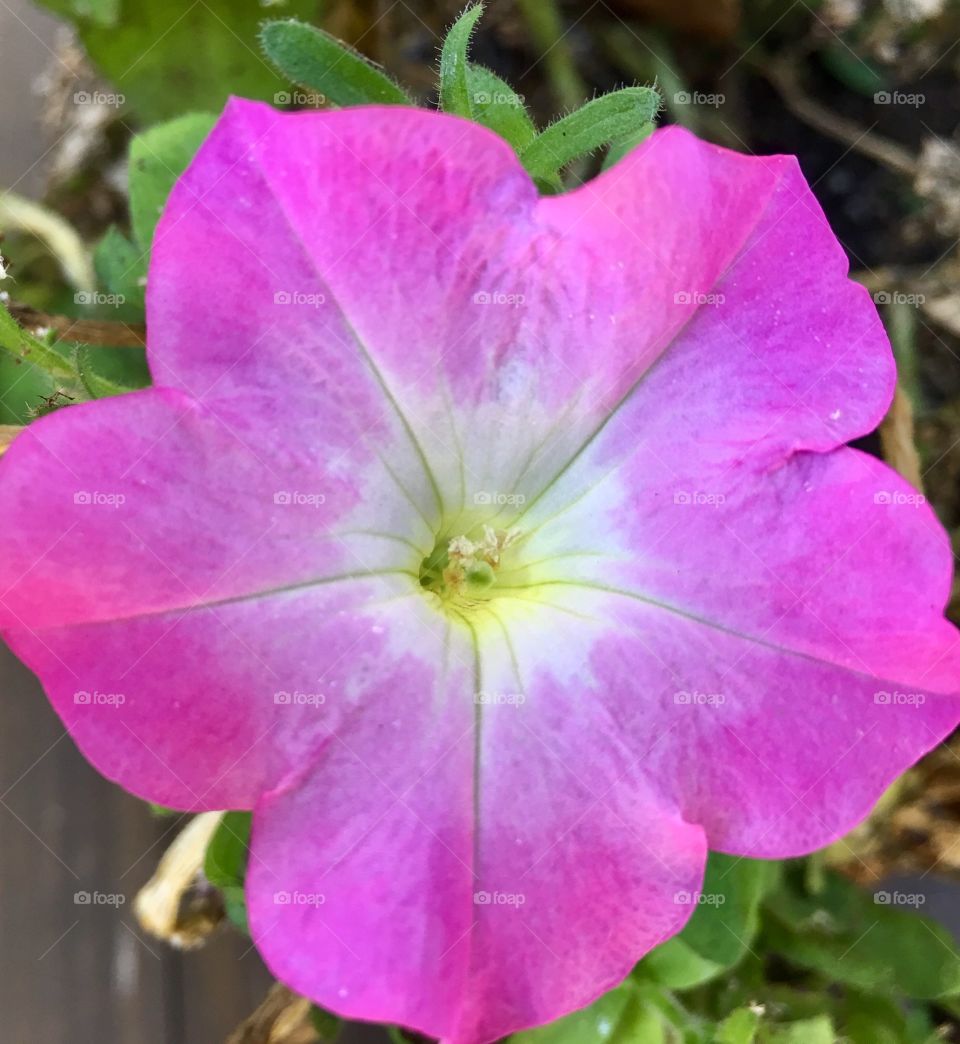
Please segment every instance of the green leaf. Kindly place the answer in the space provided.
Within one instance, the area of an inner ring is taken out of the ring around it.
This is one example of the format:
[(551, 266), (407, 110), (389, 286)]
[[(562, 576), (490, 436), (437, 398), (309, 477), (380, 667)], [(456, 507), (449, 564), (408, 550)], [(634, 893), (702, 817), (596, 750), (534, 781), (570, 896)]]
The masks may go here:
[(38, 406), (56, 391), (56, 385), (53, 379), (41, 369), (27, 365), (6, 352), (0, 352), (0, 388), (5, 390), (0, 402), (0, 424), (28, 424), (36, 415)]
[(142, 320), (145, 304), (145, 283), (148, 256), (147, 252), (136, 245), (114, 226), (110, 226), (95, 248), (93, 258), (99, 284), (107, 293), (123, 298), (123, 305), (117, 310), (118, 318), (134, 321)]
[(90, 350), (86, 345), (76, 344), (73, 350), (73, 361), (77, 380), (90, 399), (99, 399), (124, 394), (133, 390), (131, 386), (118, 383), (96, 370), (91, 363)]
[(343, 1024), (341, 1019), (332, 1013), (313, 1005), (311, 1009), (311, 1022), (321, 1042), (336, 1041)]
[(805, 895), (795, 883), (776, 892), (765, 905), (764, 936), (769, 947), (796, 964), (818, 971), (831, 978), (873, 993), (895, 993), (921, 999), (935, 998), (960, 992), (960, 956), (949, 934), (935, 923), (906, 910), (901, 903), (888, 898), (901, 892), (867, 893), (836, 873), (829, 873), (821, 891), (815, 895)]
[(509, 1038), (510, 1044), (634, 1044), (641, 1041), (645, 1044), (657, 1044), (665, 1039), (663, 1023), (655, 1006), (644, 1002), (641, 993), (630, 981), (604, 995), (587, 1007), (547, 1025), (513, 1035)]
[(888, 85), (888, 79), (877, 66), (856, 54), (850, 47), (838, 38), (828, 38), (819, 51), (819, 56), (824, 66), (846, 87), (862, 95), (870, 97), (883, 90)]
[(205, 113), (190, 113), (154, 127), (132, 139), (130, 149), (129, 172), (129, 186), (131, 221), (134, 234), (142, 252), (149, 251), (155, 228), (173, 185), (187, 167), (214, 124), (216, 117)]
[(226, 812), (207, 848), (204, 863), (204, 874), (211, 883), (222, 891), (226, 915), (230, 921), (242, 931), (249, 934), (248, 919), (243, 884), (246, 872), (252, 816), (249, 812)]
[(699, 954), (678, 935), (659, 946), (644, 958), (638, 968), (638, 974), (648, 978), (670, 989), (679, 990), (691, 989), (715, 978), (724, 971), (724, 966)]
[(473, 115), (474, 108), (469, 80), (468, 52), (471, 35), (483, 11), (483, 5), (478, 3), (466, 8), (450, 29), (444, 41), (441, 53), (439, 94), (442, 111), (470, 119)]
[[(99, 9), (99, 17), (87, 16), (82, 0), (42, 0), (47, 6), (75, 22), (85, 48), (102, 73), (114, 85), (120, 104), (122, 98), (146, 123), (168, 119), (186, 111), (220, 111), (230, 94), (268, 101), (289, 85), (257, 51), (257, 34), (265, 9), (258, 3), (221, 0), (118, 0), (118, 15), (108, 24), (103, 13), (110, 11), (110, 0), (89, 0), (86, 10)], [(293, 17), (311, 19), (317, 14), (318, 0), (273, 0), (271, 9)]]
[(715, 1035), (715, 1044), (753, 1044), (760, 1024), (760, 1014), (753, 1008), (746, 1007), (735, 1010), (718, 1026)]
[(546, 128), (520, 154), (521, 161), (535, 180), (544, 181), (556, 176), (567, 164), (609, 143), (622, 141), (639, 132), (645, 125), (653, 121), (660, 107), (660, 96), (655, 89), (642, 87), (630, 87), (594, 99)]
[(711, 852), (709, 856), (699, 901), (691, 918), (679, 936), (698, 953), (726, 967), (735, 965), (748, 950), (758, 930), (760, 903), (774, 881), (779, 866), (775, 862), (737, 857)]
[(55, 348), (49, 345), (20, 326), (10, 314), (4, 305), (0, 303), (0, 348), (18, 360), (26, 360), (54, 378), (70, 379), (74, 377), (74, 371), (70, 361)]
[[(771, 885), (777, 870), (777, 863), (710, 853), (700, 896), (690, 920), (679, 934), (651, 952), (639, 965), (639, 973), (674, 989), (686, 989), (705, 982), (738, 963), (747, 952), (759, 928), (759, 909), (762, 898)], [(684, 892), (674, 897), (678, 901), (690, 901), (692, 897)]]
[(906, 1020), (900, 1006), (889, 998), (848, 990), (837, 1006), (838, 1027), (850, 1044), (902, 1044), (911, 1038)]
[(148, 806), (152, 815), (159, 818), (178, 816), (182, 814), (181, 812), (153, 802), (147, 802)]
[(242, 886), (226, 886), (221, 889), (223, 895), (225, 912), (230, 922), (245, 934), (249, 934), (249, 925), (244, 890)]
[(363, 55), (328, 33), (313, 26), (292, 19), (284, 21), (271, 21), (264, 24), (260, 34), (260, 43), (265, 53), (283, 75), (306, 89), (320, 94), (324, 100), (339, 106), (370, 104), (412, 105), (412, 100), (398, 85)]
[(816, 1017), (787, 1024), (774, 1030), (769, 1037), (770, 1044), (835, 1044), (837, 1038), (831, 1018), (825, 1014)]
[(226, 812), (207, 849), (204, 862), (204, 874), (211, 883), (225, 891), (230, 888), (242, 888), (245, 877), (252, 818), (250, 812)]
[(468, 62), (467, 71), (468, 87), (472, 109), (472, 119), (506, 139), (518, 153), (533, 141), (537, 134), (537, 129), (525, 106), (523, 98), (513, 91), (509, 84), (484, 66)]

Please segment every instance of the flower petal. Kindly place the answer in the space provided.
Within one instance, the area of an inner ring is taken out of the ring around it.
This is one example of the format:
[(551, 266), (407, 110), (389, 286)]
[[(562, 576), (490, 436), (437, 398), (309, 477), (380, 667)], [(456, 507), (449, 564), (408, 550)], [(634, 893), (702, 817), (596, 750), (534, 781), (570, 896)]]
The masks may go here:
[[(588, 705), (578, 714), (572, 693), (555, 691), (537, 707), (485, 706), (476, 723), (462, 677), (450, 690), (425, 697), (421, 687), (388, 687), (327, 748), (316, 769), (298, 786), (266, 796), (255, 812), (249, 894), (252, 932), (276, 976), (324, 1006), (347, 1016), (398, 1023), (457, 1044), (492, 1040), (586, 1004), (626, 975), (639, 955), (676, 932), (688, 918), (706, 858), (702, 834), (608, 758), (611, 744), (619, 750), (620, 738), (590, 732), (586, 748), (578, 730), (595, 715)], [(410, 634), (411, 643), (423, 648), (423, 635)], [(567, 761), (548, 749), (554, 744), (570, 757)]]
[[(328, 686), (353, 684), (369, 668), (366, 656), (383, 656), (384, 638), (368, 651), (357, 645), (369, 624), (353, 614), (367, 602), (398, 597), (423, 601), (416, 587), (417, 540), (432, 539), (432, 530), (399, 493), (396, 477), (370, 449), (325, 420), (321, 403), (300, 429), (314, 432), (305, 443), (287, 441), (283, 428), (224, 400), (205, 407), (181, 392), (154, 389), (56, 413), (32, 424), (3, 459), (0, 504), (5, 520), (0, 614), (10, 645), (41, 678), (50, 698), (83, 751), (104, 774), (144, 797), (178, 808), (247, 808), (316, 749), (331, 721), (329, 712), (274, 706), (279, 694), (328, 692)], [(379, 668), (384, 678), (404, 669), (403, 651)], [(400, 433), (399, 456), (409, 445)]]
[[(321, 582), (337, 576), (415, 569), (416, 551), (408, 541), (433, 539), (432, 530), (404, 497), (397, 482), (414, 482), (423, 471), (413, 466), (404, 478), (391, 473), (370, 445), (344, 433), (319, 402), (299, 430), (310, 437), (290, 441), (274, 420), (279, 406), (250, 408), (223, 401), (205, 405), (170, 389), (153, 389), (55, 413), (32, 424), (3, 459), (0, 499), (5, 520), (3, 613), (5, 626), (37, 629), (179, 610)], [(384, 449), (401, 458), (408, 445), (401, 432), (394, 447), (385, 421)]]
[(494, 495), (532, 496), (570, 458), (700, 309), (698, 295), (714, 286), (755, 232), (784, 181), (784, 159), (751, 159), (703, 144), (684, 132), (664, 131), (612, 171), (567, 197), (538, 200), (532, 184), (507, 144), (481, 127), (455, 118), (399, 107), (289, 114), (235, 99), (175, 191), (158, 228), (148, 300), (151, 362), (156, 378), (207, 398), (257, 386), (288, 398), (328, 396), (352, 426), (351, 388), (376, 383), (411, 434), (448, 516), (464, 511), (473, 498)]

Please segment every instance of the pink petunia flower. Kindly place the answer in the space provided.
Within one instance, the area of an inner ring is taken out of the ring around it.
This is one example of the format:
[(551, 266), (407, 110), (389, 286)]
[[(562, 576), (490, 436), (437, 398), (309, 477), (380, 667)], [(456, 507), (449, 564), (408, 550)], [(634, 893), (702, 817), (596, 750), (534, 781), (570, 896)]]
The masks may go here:
[(958, 719), (956, 631), (942, 619), (952, 563), (946, 537), (922, 499), (879, 462), (842, 444), (875, 428), (890, 398), (895, 374), (884, 331), (792, 158), (741, 157), (674, 129), (660, 131), (608, 173), (566, 196), (541, 199), (506, 143), (458, 118), (397, 108), (282, 115), (263, 105), (233, 101), (177, 187), (159, 224), (147, 289), (151, 390), (56, 412), (29, 427), (0, 465), (2, 626), (13, 648), (35, 670), (78, 745), (102, 773), (140, 796), (181, 809), (254, 809), (247, 893), (253, 938), (277, 977), (324, 1006), (350, 1017), (399, 1023), (458, 1044), (473, 1044), (558, 1017), (616, 984), (645, 952), (683, 927), (709, 848), (760, 857), (787, 857), (824, 845), (860, 821), (889, 782), (952, 729)]

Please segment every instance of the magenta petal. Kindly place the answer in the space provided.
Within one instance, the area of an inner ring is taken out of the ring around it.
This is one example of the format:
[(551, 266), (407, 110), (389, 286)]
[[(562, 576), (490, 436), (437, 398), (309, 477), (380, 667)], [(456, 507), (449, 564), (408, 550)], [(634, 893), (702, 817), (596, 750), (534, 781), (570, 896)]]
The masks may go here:
[[(147, 291), (153, 390), (61, 411), (30, 426), (0, 463), (0, 627), (35, 671), (77, 742), (98, 769), (138, 794), (175, 807), (254, 809), (248, 900), (256, 945), (282, 980), (335, 1012), (408, 1025), (456, 1044), (478, 1044), (563, 1014), (617, 983), (644, 953), (684, 924), (709, 846), (760, 857), (794, 854), (822, 846), (856, 823), (894, 777), (951, 730), (959, 718), (957, 632), (941, 618), (952, 566), (946, 536), (915, 493), (874, 459), (838, 446), (874, 428), (891, 397), (893, 360), (870, 298), (846, 279), (846, 260), (793, 160), (736, 156), (675, 129), (659, 132), (602, 178), (564, 196), (540, 200), (509, 147), (487, 131), (457, 119), (401, 108), (289, 114), (234, 100), (176, 188), (158, 229)], [(423, 565), (455, 537), (475, 556), (485, 525), (511, 531), (487, 601)]]
[[(693, 910), (687, 899), (700, 886), (705, 850), (703, 835), (611, 763), (604, 748), (591, 755), (576, 746), (580, 726), (557, 695), (539, 708), (500, 706), (486, 713), (478, 744), (471, 707), (456, 698), (433, 702), (418, 699), (419, 686), (390, 688), (330, 744), (316, 770), (299, 785), (268, 795), (256, 810), (249, 884), (251, 927), (272, 970), (281, 980), (341, 1014), (414, 1027), (456, 1044), (494, 1040), (587, 1003), (627, 975), (637, 956), (678, 931)], [(572, 749), (573, 761), (560, 758), (561, 743)]]

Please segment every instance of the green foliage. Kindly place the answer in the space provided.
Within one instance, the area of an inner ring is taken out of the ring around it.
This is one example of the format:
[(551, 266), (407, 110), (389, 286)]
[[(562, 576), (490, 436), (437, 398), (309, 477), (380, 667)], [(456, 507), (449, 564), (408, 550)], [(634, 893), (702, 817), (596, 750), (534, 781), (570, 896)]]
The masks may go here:
[(537, 136), (537, 129), (526, 108), (523, 100), (508, 83), (486, 67), (470, 62), (468, 57), (470, 38), (483, 11), (483, 4), (474, 4), (466, 9), (450, 29), (442, 47), (440, 66), (439, 94), (441, 107), (444, 111), (470, 119), (492, 130), (506, 140), (518, 153), (529, 145)]
[[(13, 352), (0, 351), (0, 386), (4, 391), (0, 401), (0, 424), (26, 424), (35, 416), (38, 405), (55, 393), (57, 384), (44, 370), (24, 362)], [(6, 348), (2, 333), (0, 333), (0, 348)], [(4, 325), (3, 315), (0, 313), (0, 328)]]
[(439, 91), (441, 108), (446, 112), (469, 119), (473, 116), (474, 106), (469, 79), (468, 51), (471, 35), (484, 8), (480, 3), (467, 7), (451, 28), (444, 41), (441, 54)]
[(521, 161), (534, 179), (543, 182), (555, 177), (572, 161), (592, 153), (604, 145), (627, 140), (641, 132), (646, 125), (652, 123), (660, 107), (660, 96), (655, 89), (643, 87), (629, 87), (598, 97), (546, 128), (520, 154)]
[(85, 393), (85, 397), (89, 399), (96, 399), (118, 395), (134, 390), (134, 387), (111, 379), (96, 368), (91, 359), (91, 350), (87, 345), (78, 344), (73, 347), (72, 358), (75, 375)]
[(136, 242), (144, 254), (150, 250), (155, 228), (173, 185), (186, 168), (214, 124), (216, 116), (204, 113), (188, 113), (168, 122), (158, 125), (133, 138), (130, 148), (129, 173), (129, 188), (131, 223)]
[(761, 1019), (760, 1012), (755, 1008), (746, 1007), (736, 1009), (717, 1026), (716, 1044), (751, 1044), (755, 1040)]
[(687, 989), (708, 981), (737, 964), (747, 952), (759, 928), (759, 905), (775, 877), (778, 864), (711, 853), (709, 859), (700, 898), (689, 921), (682, 932), (656, 949), (640, 965), (639, 972), (673, 989)]
[(326, 101), (339, 106), (370, 104), (413, 104), (408, 95), (392, 80), (367, 58), (323, 30), (295, 20), (266, 22), (260, 34), (260, 41), (266, 55), (285, 77), (304, 88), (319, 95), (318, 101)]
[(140, 321), (144, 311), (145, 283), (148, 253), (132, 241), (114, 226), (110, 226), (96, 247), (94, 253), (94, 264), (99, 285), (109, 294), (123, 298), (123, 306), (118, 312), (118, 318), (127, 318), (131, 321)]
[[(49, 8), (76, 23), (84, 47), (98, 67), (144, 122), (168, 119), (189, 110), (220, 110), (230, 94), (270, 101), (288, 85), (257, 51), (257, 31), (265, 9), (255, 2), (241, 3), (229, 0), (42, 0)], [(271, 9), (299, 18), (313, 18), (317, 9), (316, 0), (280, 0), (271, 4)]]
[(815, 895), (807, 895), (795, 888), (783, 887), (767, 905), (766, 942), (769, 949), (785, 955), (792, 962), (819, 972), (839, 982), (880, 994), (893, 993), (912, 998), (935, 998), (960, 992), (960, 956), (948, 933), (934, 923), (898, 905), (882, 901), (895, 893), (879, 892), (872, 896), (838, 874), (828, 874), (823, 889)]
[(331, 1042), (336, 1040), (342, 1027), (342, 1020), (333, 1014), (316, 1006), (311, 1007), (311, 1020), (320, 1042)]
[(223, 893), (225, 910), (230, 921), (245, 932), (249, 931), (243, 888), (246, 871), (252, 818), (249, 812), (231, 812), (225, 813), (207, 848), (204, 863), (204, 873), (208, 880)]
[[(960, 989), (956, 977), (957, 956), (952, 943), (940, 927), (882, 901), (829, 870), (811, 876), (806, 860), (788, 864), (742, 859), (712, 853), (701, 893), (711, 901), (700, 903), (684, 931), (648, 955), (631, 978), (589, 1006), (550, 1025), (515, 1035), (512, 1044), (809, 1044), (832, 1044), (840, 1038), (850, 1044), (930, 1044), (936, 1039), (937, 1011), (922, 1001), (935, 996), (937, 1008), (960, 1012)], [(818, 880), (817, 894), (810, 894), (809, 880)]]
[(857, 54), (838, 38), (831, 38), (823, 44), (818, 52), (821, 62), (842, 84), (857, 93), (869, 97), (888, 86), (887, 79), (875, 65)]
[(510, 1038), (512, 1044), (605, 1044), (633, 1044), (640, 1041), (651, 1044), (664, 1039), (661, 1034), (662, 1023), (656, 1011), (644, 1002), (642, 991), (633, 983), (628, 982), (604, 995), (591, 1005), (546, 1026), (516, 1034)]
[(69, 379), (75, 376), (69, 360), (46, 340), (35, 336), (23, 328), (10, 314), (5, 305), (0, 304), (0, 348), (15, 359), (29, 362), (38, 367), (53, 378)]
[(467, 74), (472, 119), (503, 137), (518, 153), (533, 141), (537, 134), (537, 129), (525, 106), (523, 99), (512, 89), (508, 83), (484, 66), (468, 63)]
[(204, 863), (204, 874), (213, 885), (220, 888), (236, 886), (242, 886), (245, 877), (252, 818), (249, 812), (231, 812), (225, 813), (207, 848)]
[(773, 1044), (835, 1044), (837, 1038), (832, 1021), (828, 1015), (821, 1015), (809, 1019), (799, 1020), (776, 1029), (766, 1038)]

